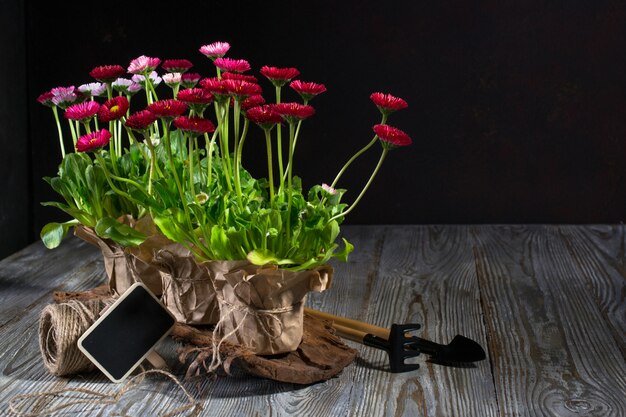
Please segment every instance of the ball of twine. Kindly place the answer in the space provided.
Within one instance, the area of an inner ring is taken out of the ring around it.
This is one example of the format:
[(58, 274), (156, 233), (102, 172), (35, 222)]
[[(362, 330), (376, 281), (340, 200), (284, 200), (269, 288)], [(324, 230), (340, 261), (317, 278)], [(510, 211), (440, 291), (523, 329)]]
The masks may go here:
[(59, 304), (51, 304), (44, 308), (40, 316), (39, 329), (39, 342), (44, 364), (51, 373), (57, 376), (63, 376), (93, 370), (94, 366), (88, 358), (79, 350), (77, 342), (84, 332), (96, 321), (106, 304), (99, 300), (79, 301), (73, 300)]

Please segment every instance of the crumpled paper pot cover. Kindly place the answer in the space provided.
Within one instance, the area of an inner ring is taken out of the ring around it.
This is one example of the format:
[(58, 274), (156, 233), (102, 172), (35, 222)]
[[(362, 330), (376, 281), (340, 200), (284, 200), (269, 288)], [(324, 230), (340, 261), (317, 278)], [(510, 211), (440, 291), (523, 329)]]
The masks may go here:
[(80, 225), (74, 227), (74, 235), (99, 248), (102, 252), (105, 270), (109, 281), (109, 286), (113, 294), (122, 295), (134, 282), (143, 282), (155, 295), (160, 296), (162, 292), (161, 273), (153, 264), (153, 258), (158, 250), (166, 249), (181, 250), (182, 246), (168, 239), (157, 231), (152, 219), (148, 216), (136, 221), (130, 216), (124, 216), (117, 220), (133, 227), (149, 237), (139, 246), (125, 248), (108, 239), (102, 239), (90, 228)]
[(275, 354), (295, 351), (301, 342), (303, 333), (303, 310), (306, 294), (312, 291), (320, 292), (330, 287), (334, 268), (324, 265), (310, 270), (294, 272), (281, 269), (274, 265), (259, 266), (247, 264), (225, 266), (219, 264), (219, 273), (213, 275), (216, 294), (220, 310), (220, 320), (217, 326), (219, 333), (224, 340), (244, 346), (257, 354)]

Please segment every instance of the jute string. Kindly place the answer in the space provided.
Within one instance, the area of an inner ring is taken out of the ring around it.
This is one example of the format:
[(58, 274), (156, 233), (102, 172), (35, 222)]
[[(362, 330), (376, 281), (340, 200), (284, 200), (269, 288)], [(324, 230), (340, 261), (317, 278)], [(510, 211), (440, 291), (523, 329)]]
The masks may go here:
[(107, 307), (107, 303), (97, 300), (82, 302), (72, 300), (61, 304), (52, 304), (45, 307), (40, 315), (39, 330), (39, 342), (44, 364), (51, 373), (57, 376), (68, 375), (90, 370), (94, 368), (93, 364), (82, 353), (78, 348), (77, 342), (80, 337), (97, 319), (103, 310)]
[[(100, 407), (119, 403), (122, 396), (140, 384), (148, 374), (159, 374), (165, 376), (173, 381), (184, 393), (188, 401), (185, 405), (178, 407), (171, 411), (157, 415), (160, 417), (170, 417), (189, 410), (188, 417), (194, 417), (199, 415), (203, 410), (202, 404), (196, 401), (175, 376), (168, 372), (162, 370), (154, 369), (145, 371), (137, 375), (130, 378), (119, 390), (103, 393), (93, 390), (82, 388), (68, 388), (31, 394), (25, 394), (14, 396), (9, 402), (9, 410), (17, 416), (24, 417), (38, 417), (50, 415), (56, 412), (76, 405)], [(70, 400), (38, 411), (31, 411), (31, 408), (40, 400), (45, 398), (56, 399), (68, 398)], [(73, 393), (89, 396), (84, 398), (68, 395)], [(81, 407), (81, 411), (85, 411), (85, 407)]]
[[(95, 300), (83, 302), (72, 300), (64, 303), (47, 305), (42, 312), (40, 317), (39, 336), (40, 348), (45, 366), (53, 374), (58, 376), (78, 373), (94, 369), (94, 365), (82, 353), (78, 348), (77, 342), (80, 337), (97, 319), (114, 300), (107, 301)], [(9, 402), (9, 410), (17, 416), (26, 417), (37, 417), (49, 415), (57, 411), (79, 404), (85, 405), (102, 406), (118, 403), (123, 395), (141, 383), (147, 374), (158, 374), (168, 377), (181, 389), (187, 398), (188, 403), (169, 412), (160, 415), (160, 417), (170, 417), (185, 411), (190, 411), (190, 416), (197, 416), (202, 410), (201, 404), (197, 403), (176, 377), (170, 373), (159, 369), (155, 369), (142, 372), (131, 378), (118, 390), (107, 393), (81, 388), (68, 388), (51, 391), (13, 396)], [(52, 400), (61, 398), (65, 398), (69, 400), (42, 410), (32, 410), (39, 401), (48, 398)], [(89, 398), (81, 398), (71, 394), (87, 395)]]

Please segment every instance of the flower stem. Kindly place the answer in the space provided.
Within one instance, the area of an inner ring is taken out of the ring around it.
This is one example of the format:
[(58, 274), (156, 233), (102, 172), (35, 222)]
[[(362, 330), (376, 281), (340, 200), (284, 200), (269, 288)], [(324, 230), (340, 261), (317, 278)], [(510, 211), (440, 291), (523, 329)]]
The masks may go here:
[(293, 146), (295, 135), (295, 127), (294, 123), (290, 123), (289, 126), (289, 156), (288, 169), (287, 182), (288, 180), (287, 189), (287, 198), (288, 202), (287, 209), (287, 219), (286, 230), (287, 242), (290, 238), (290, 224), (291, 216), (292, 194), (292, 178), (293, 156), (293, 152), (294, 146)]
[[(278, 124), (276, 128), (277, 130), (277, 152), (279, 175), (280, 173), (279, 182), (279, 195), (284, 187), (284, 177), (285, 173), (283, 165), (282, 148), (282, 125)], [(275, 87), (276, 101), (277, 104), (281, 103), (281, 87), (277, 86)]]
[[(113, 183), (111, 178), (113, 177), (108, 170), (106, 163), (104, 159), (101, 154), (103, 152), (101, 151), (95, 153), (96, 158), (102, 167), (105, 174), (105, 177), (109, 185), (113, 191), (117, 194), (138, 205), (142, 204), (125, 192), (116, 187)], [(122, 177), (117, 177), (115, 178), (119, 179)]]
[(243, 146), (247, 133), (249, 124), (248, 119), (245, 119), (244, 124), (243, 132), (241, 138), (235, 151), (236, 152), (235, 169), (235, 186), (239, 203), (241, 208), (243, 208), (240, 172)]
[[(330, 187), (335, 187), (335, 186), (343, 174), (350, 165), (362, 154), (370, 148), (376, 143), (378, 138), (376, 134), (371, 141), (364, 147), (351, 157), (342, 168), (337, 175), (333, 181)], [(382, 119), (380, 124), (385, 124), (387, 119), (387, 115), (383, 115)]]
[(69, 124), (72, 136), (74, 146), (74, 150), (76, 147), (77, 140), (76, 133), (72, 120), (68, 120), (68, 124)]
[(216, 129), (213, 134), (210, 140), (208, 138), (208, 134), (205, 133), (205, 144), (207, 152), (207, 189), (210, 188), (211, 183), (212, 169), (212, 158), (213, 150), (217, 133), (218, 133), (218, 129)]
[(329, 220), (329, 222), (337, 219), (341, 217), (344, 217), (354, 209), (365, 193), (373, 181), (373, 180), (380, 169), (386, 156), (389, 151), (388, 149), (383, 149), (381, 156), (373, 172), (365, 186), (357, 198), (345, 212), (336, 215)]
[(232, 175), (232, 169), (230, 165), (230, 154), (228, 144), (228, 128), (229, 122), (228, 118), (229, 114), (229, 107), (227, 102), (225, 105), (225, 110), (222, 111), (221, 105), (219, 109), (222, 116), (219, 121), (219, 125), (221, 126), (220, 139), (220, 153), (222, 160), (222, 164), (224, 169), (226, 181), (228, 189), (232, 191), (232, 185), (230, 179)]
[(195, 201), (196, 192), (195, 194), (194, 179), (194, 156), (193, 158), (194, 150), (194, 144), (195, 138), (193, 135), (189, 135), (189, 151), (188, 155), (189, 175), (189, 182), (191, 194)]
[(271, 140), (270, 129), (265, 129), (266, 143), (267, 153), (268, 173), (268, 177), (270, 193), (270, 205), (273, 205), (274, 197), (273, 171), (272, 162), (272, 153)]
[(174, 159), (172, 153), (169, 132), (168, 122), (162, 119), (162, 125), (164, 133), (164, 144), (169, 161), (171, 170), (177, 187), (185, 215), (189, 227), (191, 228), (191, 222), (182, 186), (175, 166)]
[(62, 158), (65, 158), (65, 150), (62, 130), (58, 114), (58, 110), (56, 106), (53, 106), (52, 109), (55, 119), (57, 125), (59, 141), (61, 151), (62, 155)]

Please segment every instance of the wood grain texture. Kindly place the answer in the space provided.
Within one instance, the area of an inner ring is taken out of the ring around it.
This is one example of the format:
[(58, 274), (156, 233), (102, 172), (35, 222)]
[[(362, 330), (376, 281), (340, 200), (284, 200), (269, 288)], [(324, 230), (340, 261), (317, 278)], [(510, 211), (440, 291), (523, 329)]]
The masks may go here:
[(626, 366), (618, 344), (590, 289), (588, 271), (581, 268), (582, 259), (577, 260), (564, 237), (572, 229), (553, 226), (505, 226), (501, 227), (477, 227), (474, 232), (476, 261), (482, 300), (488, 332), (489, 348), (501, 415), (558, 416), (622, 416), (626, 414), (624, 395), (626, 391)]
[[(624, 329), (625, 264), (623, 226), (355, 226), (344, 228), (344, 235), (358, 248), (347, 264), (336, 264), (334, 287), (325, 293), (312, 295), (307, 302), (310, 307), (388, 327), (392, 322), (416, 322), (424, 325), (417, 335), (447, 344), (457, 332), (474, 339), (487, 348), (489, 359), (472, 368), (442, 367), (419, 358), (420, 370), (405, 374), (386, 373), (387, 360), (385, 352), (351, 343), (362, 356), (338, 376), (326, 382), (304, 387), (251, 377), (237, 371), (233, 377), (199, 377), (183, 382), (195, 398), (203, 402), (206, 416), (478, 416), (626, 416), (625, 400)], [(56, 251), (47, 251), (38, 243), (0, 262), (0, 415), (5, 415), (7, 403), (15, 394), (79, 386), (109, 393), (120, 388), (97, 373), (58, 379), (46, 373), (42, 365), (36, 337), (38, 315), (44, 305), (52, 301), (52, 291), (79, 291), (99, 285), (105, 278), (99, 252), (77, 239), (69, 239)], [(166, 379), (151, 376), (116, 405), (76, 412), (76, 416), (107, 416), (113, 413), (153, 416), (184, 404), (179, 389)], [(177, 343), (169, 340), (157, 349), (180, 378), (187, 369), (177, 361)], [(41, 409), (54, 400), (42, 399), (38, 404)]]

